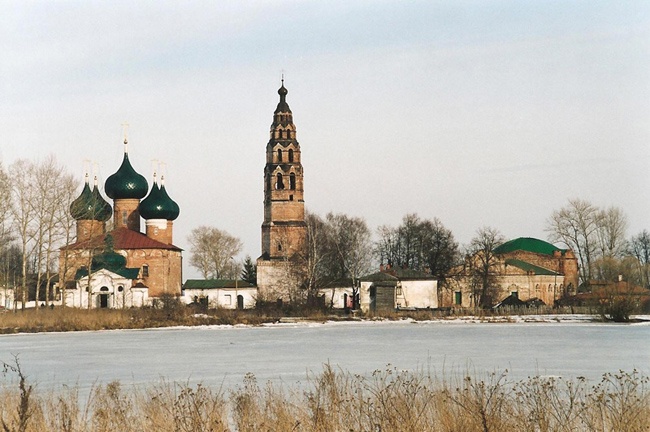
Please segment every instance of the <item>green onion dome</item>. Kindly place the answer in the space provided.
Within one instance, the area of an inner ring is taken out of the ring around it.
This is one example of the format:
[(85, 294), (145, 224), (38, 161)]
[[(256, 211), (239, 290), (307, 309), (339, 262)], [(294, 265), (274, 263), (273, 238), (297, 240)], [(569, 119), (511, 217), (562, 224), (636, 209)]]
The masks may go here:
[(95, 269), (104, 268), (113, 271), (121, 269), (126, 267), (126, 257), (114, 251), (114, 237), (110, 234), (106, 234), (104, 241), (104, 250), (101, 254), (95, 255), (92, 259), (92, 268)]
[(86, 174), (86, 180), (81, 195), (71, 203), (70, 208), (71, 215), (77, 220), (91, 220), (102, 221), (104, 222), (111, 218), (112, 208), (108, 202), (104, 200), (95, 184), (91, 192)]
[(141, 199), (147, 194), (148, 188), (148, 184), (145, 178), (134, 170), (129, 161), (128, 154), (125, 150), (123, 162), (117, 172), (107, 178), (105, 185), (105, 191), (108, 196), (113, 199)]
[(107, 251), (93, 257), (92, 260), (92, 268), (97, 269), (104, 268), (113, 271), (125, 268), (126, 266), (126, 258), (123, 256), (113, 251)]
[(177, 203), (172, 200), (166, 192), (163, 179), (161, 186), (159, 186), (154, 177), (154, 183), (149, 194), (139, 205), (139, 214), (146, 220), (154, 219), (175, 220), (180, 215), (180, 209)]

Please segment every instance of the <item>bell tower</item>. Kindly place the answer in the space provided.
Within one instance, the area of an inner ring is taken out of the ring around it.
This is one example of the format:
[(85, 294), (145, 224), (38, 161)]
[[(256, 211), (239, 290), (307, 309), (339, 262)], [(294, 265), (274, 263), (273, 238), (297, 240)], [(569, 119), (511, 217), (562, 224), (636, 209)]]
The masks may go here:
[(282, 79), (282, 85), (278, 91), (280, 100), (274, 112), (273, 121), (270, 128), (270, 138), (266, 146), (266, 164), (264, 170), (264, 220), (262, 226), (262, 254), (258, 262), (258, 286), (261, 290), (286, 285), (288, 281), (279, 280), (283, 273), (291, 273), (296, 284), (300, 278), (300, 262), (306, 243), (306, 228), (304, 206), (304, 174), (301, 162), (301, 149), (296, 137), (296, 128), (293, 122), (292, 112), (286, 101), (287, 90)]

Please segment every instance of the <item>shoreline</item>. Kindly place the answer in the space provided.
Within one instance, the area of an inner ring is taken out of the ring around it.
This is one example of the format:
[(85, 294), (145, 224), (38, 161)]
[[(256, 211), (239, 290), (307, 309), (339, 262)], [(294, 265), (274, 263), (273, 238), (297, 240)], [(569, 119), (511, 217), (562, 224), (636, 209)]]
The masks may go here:
[[(89, 332), (132, 331), (178, 330), (195, 329), (223, 329), (254, 328), (258, 327), (269, 328), (319, 327), (323, 326), (340, 325), (408, 324), (434, 325), (484, 324), (541, 325), (564, 324), (623, 325), (650, 325), (650, 315), (633, 315), (629, 322), (617, 323), (610, 321), (605, 321), (597, 314), (527, 314), (523, 315), (505, 315), (483, 316), (473, 315), (419, 319), (411, 317), (389, 318), (384, 317), (364, 318), (349, 318), (336, 316), (308, 317), (288, 317), (270, 318), (254, 323), (241, 322), (229, 323), (211, 323), (175, 324), (160, 326), (130, 326), (106, 328), (78, 328), (65, 330), (57, 329), (29, 329), (25, 331), (19, 331), (14, 327), (0, 327), (0, 336), (52, 333), (52, 334)], [(194, 314), (193, 318), (206, 318), (201, 314)]]

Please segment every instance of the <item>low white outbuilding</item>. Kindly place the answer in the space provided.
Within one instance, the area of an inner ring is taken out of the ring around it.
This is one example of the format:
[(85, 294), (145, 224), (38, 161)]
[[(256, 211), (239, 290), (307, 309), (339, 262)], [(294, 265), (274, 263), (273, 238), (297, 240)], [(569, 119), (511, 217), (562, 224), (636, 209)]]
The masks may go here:
[(241, 280), (211, 279), (189, 279), (183, 284), (182, 297), (183, 301), (187, 304), (196, 304), (211, 308), (236, 309), (249, 309), (255, 307), (257, 298), (257, 287), (245, 281)]
[(401, 309), (434, 309), (439, 307), (438, 290), (438, 284), (434, 276), (408, 269), (386, 267), (375, 273), (361, 278), (359, 293), (359, 300), (361, 311), (368, 312), (391, 311)]

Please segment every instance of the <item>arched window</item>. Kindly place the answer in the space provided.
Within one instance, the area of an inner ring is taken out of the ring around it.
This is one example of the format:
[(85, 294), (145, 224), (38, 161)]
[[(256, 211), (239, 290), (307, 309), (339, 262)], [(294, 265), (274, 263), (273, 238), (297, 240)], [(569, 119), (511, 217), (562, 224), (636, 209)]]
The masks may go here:
[(277, 246), (278, 250), (278, 251), (282, 251), (282, 244), (280, 243), (279, 242)]
[(283, 178), (283, 177), (281, 173), (277, 173), (276, 178), (276, 184), (275, 186), (277, 190), (279, 190), (284, 189)]
[(296, 188), (296, 177), (294, 173), (291, 173), (290, 176), (290, 188), (291, 190), (295, 190)]
[(277, 153), (278, 162), (282, 162), (282, 151), (283, 150), (279, 149), (278, 148)]
[(294, 162), (294, 153), (292, 149), (289, 149), (288, 152), (288, 161), (290, 162)]

